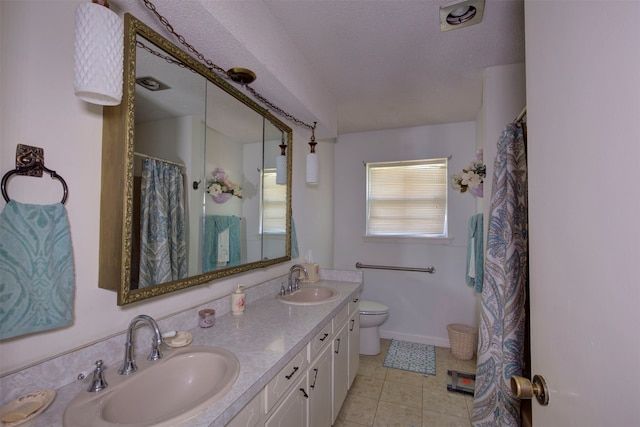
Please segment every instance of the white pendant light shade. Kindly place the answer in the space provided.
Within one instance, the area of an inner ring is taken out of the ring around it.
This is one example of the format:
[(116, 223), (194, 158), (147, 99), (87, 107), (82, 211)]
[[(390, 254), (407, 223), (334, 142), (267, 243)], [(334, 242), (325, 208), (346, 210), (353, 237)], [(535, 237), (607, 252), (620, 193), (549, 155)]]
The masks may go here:
[(281, 185), (286, 185), (287, 181), (287, 159), (285, 155), (279, 155), (276, 160), (276, 184)]
[(107, 7), (96, 3), (82, 3), (76, 10), (74, 73), (74, 89), (76, 96), (87, 102), (100, 105), (118, 105), (121, 101), (123, 89), (123, 23), (121, 18)]
[(319, 161), (317, 153), (313, 152), (307, 154), (306, 161), (306, 182), (312, 184), (318, 183), (319, 177)]

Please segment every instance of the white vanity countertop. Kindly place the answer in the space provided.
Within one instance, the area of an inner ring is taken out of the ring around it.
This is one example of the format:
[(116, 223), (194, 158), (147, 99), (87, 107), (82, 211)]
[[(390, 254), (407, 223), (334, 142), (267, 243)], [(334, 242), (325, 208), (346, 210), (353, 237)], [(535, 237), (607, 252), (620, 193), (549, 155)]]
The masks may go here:
[[(340, 297), (334, 301), (316, 305), (291, 305), (280, 302), (274, 296), (266, 297), (247, 305), (244, 313), (240, 315), (226, 314), (217, 318), (214, 326), (206, 329), (198, 328), (190, 330), (194, 338), (192, 345), (221, 347), (235, 354), (240, 363), (240, 373), (234, 385), (227, 395), (200, 415), (184, 422), (180, 425), (186, 427), (224, 426), (288, 363), (290, 359), (302, 350), (305, 346), (361, 289), (362, 283), (322, 280), (313, 284), (333, 287), (340, 292)], [(50, 407), (42, 414), (32, 420), (27, 426), (40, 427), (61, 426), (64, 410), (74, 397), (86, 387), (85, 383), (76, 382), (57, 390), (56, 398)], [(105, 371), (107, 382), (112, 375), (117, 375), (117, 368), (112, 367)], [(167, 354), (172, 350), (164, 344), (161, 350)], [(147, 349), (137, 349), (137, 354), (145, 354)], [(151, 392), (164, 392), (156, 390)]]

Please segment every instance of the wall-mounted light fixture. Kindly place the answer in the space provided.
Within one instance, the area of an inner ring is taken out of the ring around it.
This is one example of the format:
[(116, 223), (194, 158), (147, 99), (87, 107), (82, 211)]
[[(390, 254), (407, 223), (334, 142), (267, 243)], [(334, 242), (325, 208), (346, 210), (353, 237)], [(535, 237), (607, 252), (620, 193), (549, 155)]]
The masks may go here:
[(87, 102), (100, 105), (117, 105), (121, 102), (123, 87), (123, 42), (124, 31), (122, 19), (115, 12), (111, 11), (107, 0), (93, 0), (93, 2), (80, 4), (76, 10), (75, 25), (74, 88), (76, 96)]
[(315, 130), (317, 122), (314, 122), (311, 139), (309, 143), (310, 147), (310, 153), (307, 154), (306, 161), (306, 183), (313, 184), (318, 183), (319, 177), (319, 161), (318, 156), (315, 151), (315, 147), (317, 144), (315, 140)]
[(279, 146), (281, 150), (280, 155), (276, 159), (276, 184), (281, 185), (286, 185), (287, 181), (287, 165), (286, 150), (287, 146), (284, 140), (284, 136), (283, 134), (281, 143)]

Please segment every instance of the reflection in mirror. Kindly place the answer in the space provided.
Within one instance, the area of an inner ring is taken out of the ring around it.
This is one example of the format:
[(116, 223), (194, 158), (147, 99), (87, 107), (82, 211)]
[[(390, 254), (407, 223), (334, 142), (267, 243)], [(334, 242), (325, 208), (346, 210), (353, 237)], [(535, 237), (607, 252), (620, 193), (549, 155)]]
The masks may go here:
[(291, 258), (291, 159), (287, 157), (284, 185), (276, 184), (276, 159), (281, 153), (280, 144), (291, 145), (291, 129), (232, 86), (130, 15), (125, 15), (125, 92), (121, 106), (104, 107), (102, 200), (101, 204), (100, 287), (118, 290), (118, 304), (123, 305), (253, 269), (287, 261)]
[(157, 47), (149, 39), (136, 35), (136, 60), (134, 155), (133, 209), (130, 289), (140, 289), (196, 275), (202, 272), (198, 262), (199, 232), (198, 228), (202, 201), (197, 192), (189, 191), (189, 181), (201, 179), (203, 174), (202, 155), (205, 136), (206, 80), (199, 74), (179, 65), (180, 61)]
[[(264, 153), (264, 167), (262, 177), (262, 186), (263, 192), (260, 220), (262, 221), (259, 227), (262, 238), (262, 250), (264, 259), (276, 258), (286, 251), (287, 207), (287, 175), (277, 181), (276, 161), (281, 152), (280, 145), (284, 144), (284, 133), (272, 123), (265, 121)], [(284, 184), (277, 184), (284, 180)]]

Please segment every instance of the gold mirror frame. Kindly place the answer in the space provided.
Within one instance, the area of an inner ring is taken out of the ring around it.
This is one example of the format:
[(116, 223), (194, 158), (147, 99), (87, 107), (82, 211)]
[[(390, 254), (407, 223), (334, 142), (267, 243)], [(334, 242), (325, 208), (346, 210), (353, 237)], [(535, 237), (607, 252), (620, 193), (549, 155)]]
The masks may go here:
[[(202, 284), (218, 279), (291, 260), (291, 229), (292, 129), (220, 77), (130, 14), (125, 14), (124, 79), (123, 99), (119, 106), (103, 107), (103, 136), (99, 268), (99, 288), (117, 290), (117, 305), (122, 306)], [(133, 191), (134, 125), (136, 70), (136, 37), (139, 35), (147, 39), (194, 70), (206, 79), (258, 113), (287, 135), (287, 207), (285, 256), (221, 269), (142, 289), (130, 290), (131, 271)]]

